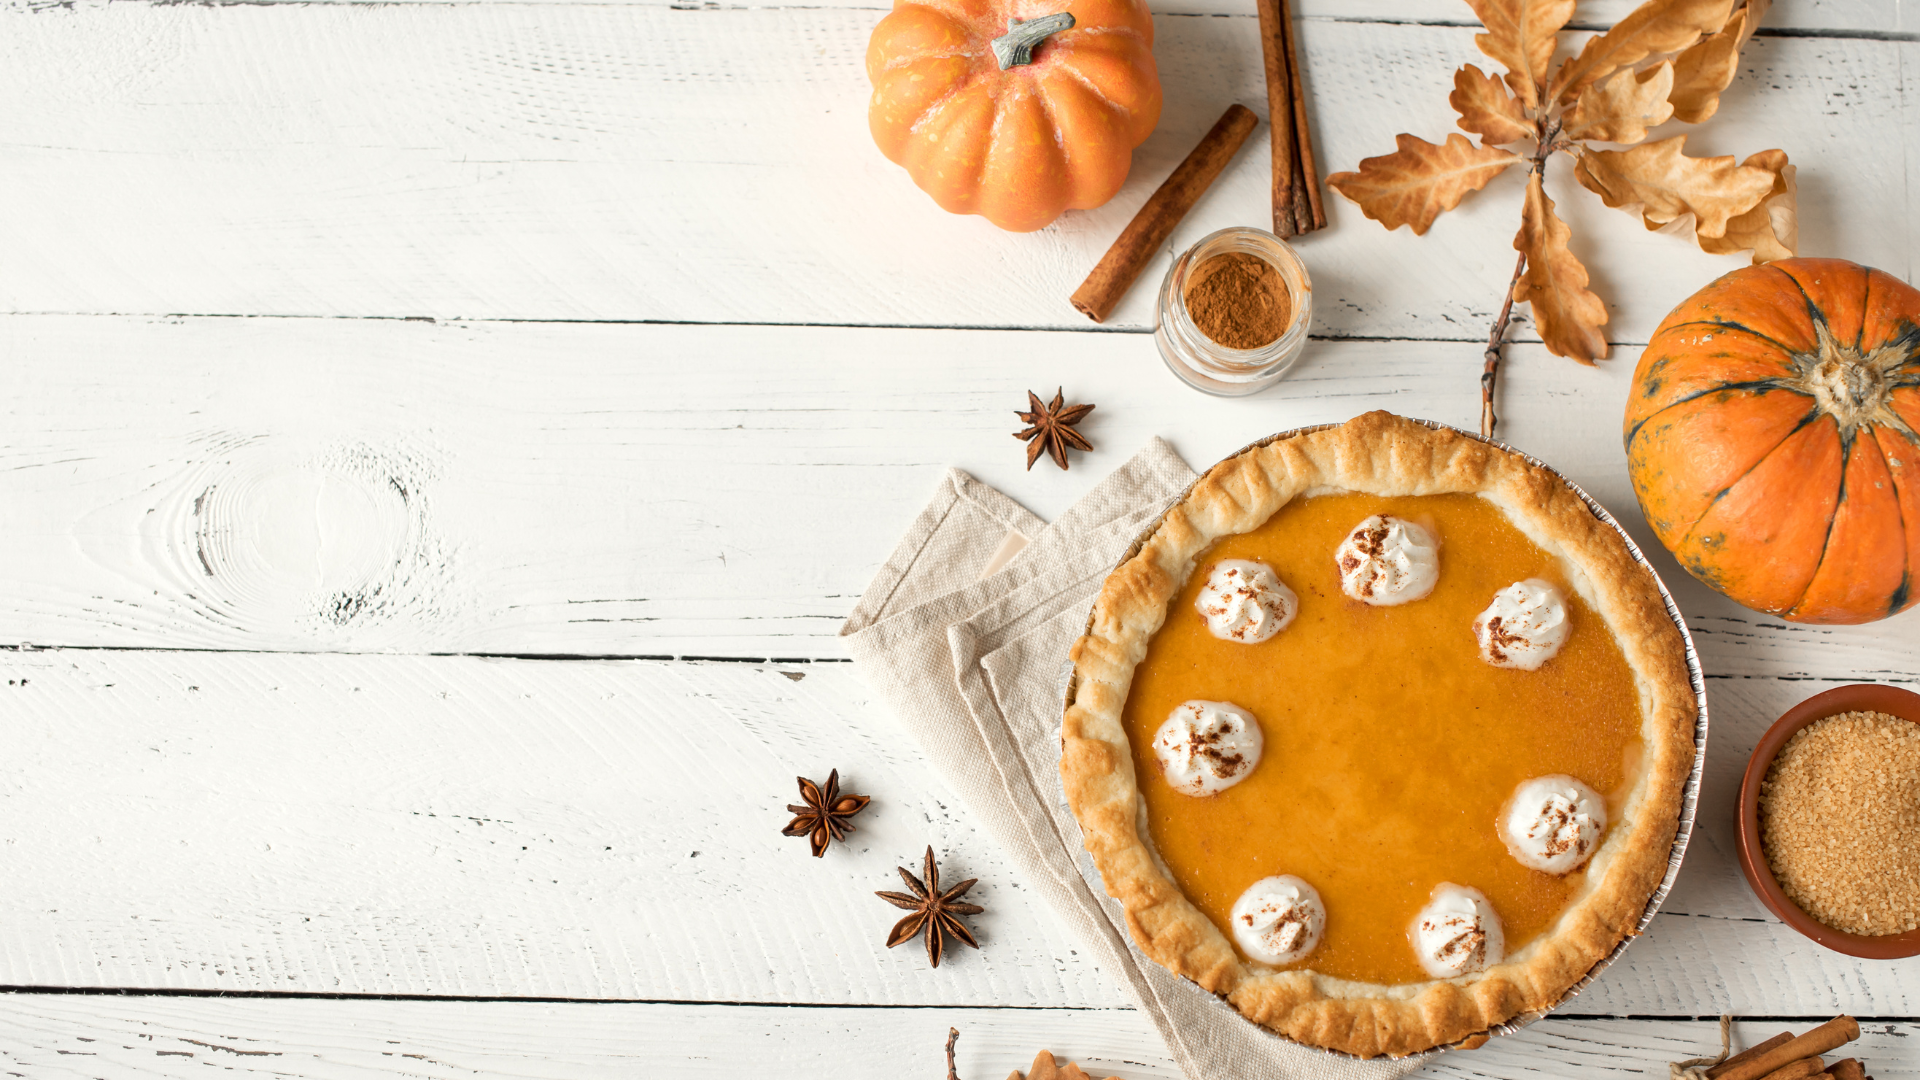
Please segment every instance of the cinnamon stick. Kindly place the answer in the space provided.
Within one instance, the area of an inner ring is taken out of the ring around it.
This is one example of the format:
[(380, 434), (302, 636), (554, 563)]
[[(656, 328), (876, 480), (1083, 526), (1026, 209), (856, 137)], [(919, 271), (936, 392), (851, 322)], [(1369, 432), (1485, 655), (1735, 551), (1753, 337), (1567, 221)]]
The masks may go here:
[[(1278, 0), (1281, 23), (1285, 33), (1290, 95), (1293, 113), (1292, 131), (1295, 161), (1298, 167), (1294, 182), (1296, 186), (1296, 228), (1301, 233), (1324, 228), (1326, 221), (1319, 181), (1314, 158), (1299, 56), (1297, 28), (1293, 20), (1290, 0)], [(1310, 213), (1302, 213), (1297, 190), (1303, 188)]]
[[(1309, 185), (1297, 140), (1293, 144), (1289, 162), (1291, 177), (1292, 216), (1295, 235), (1308, 233), (1314, 229), (1311, 204), (1308, 194)], [(1299, 127), (1295, 124), (1296, 133)]]
[(1737, 1065), (1758, 1055), (1790, 1041), (1794, 1037), (1788, 1032), (1780, 1032), (1774, 1036), (1727, 1058), (1718, 1064), (1706, 1070), (1705, 1074), (1708, 1080), (1716, 1080)]
[(1257, 123), (1257, 115), (1237, 102), (1229, 107), (1198, 145), (1149, 198), (1071, 298), (1072, 305), (1097, 323), (1105, 320), (1145, 266), (1244, 143)]
[(1834, 1063), (1827, 1070), (1835, 1080), (1867, 1080), (1862, 1063), (1856, 1059), (1849, 1057)]
[(1789, 1063), (1763, 1076), (1760, 1080), (1807, 1080), (1824, 1072), (1824, 1061), (1816, 1056), (1801, 1059)]
[(1289, 66), (1290, 21), (1284, 0), (1256, 0), (1270, 119), (1270, 146), (1272, 177), (1272, 216), (1274, 234), (1288, 239), (1300, 231), (1295, 213), (1294, 158), (1298, 149), (1294, 133), (1293, 81)]
[(1827, 1052), (1859, 1037), (1859, 1026), (1853, 1018), (1843, 1015), (1765, 1052), (1752, 1057), (1721, 1074), (1716, 1080), (1760, 1080), (1781, 1067), (1801, 1059)]

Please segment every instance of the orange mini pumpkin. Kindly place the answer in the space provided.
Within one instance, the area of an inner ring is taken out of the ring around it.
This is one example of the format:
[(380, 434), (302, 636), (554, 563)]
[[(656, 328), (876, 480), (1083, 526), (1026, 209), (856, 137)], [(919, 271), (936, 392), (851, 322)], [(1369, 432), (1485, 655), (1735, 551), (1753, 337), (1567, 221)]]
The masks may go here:
[(1836, 259), (1791, 258), (1728, 273), (1681, 304), (1664, 320), (1639, 361), (1624, 423), (1630, 475), (1645, 516), (1661, 541), (1696, 578), (1748, 607), (1804, 623), (1857, 623), (1883, 618), (1913, 605), (1920, 587), (1920, 291), (1882, 272)]
[(949, 213), (978, 214), (1009, 231), (1033, 231), (1051, 222), (1065, 210), (1097, 207), (1114, 197), (1129, 171), (1132, 150), (1152, 132), (1163, 101), (1152, 52), (1153, 20), (1142, 0), (1075, 0), (1064, 11), (1022, 0), (896, 0), (894, 10), (874, 28), (867, 55), (867, 70), (874, 87), (869, 113), (870, 129), (879, 148)]

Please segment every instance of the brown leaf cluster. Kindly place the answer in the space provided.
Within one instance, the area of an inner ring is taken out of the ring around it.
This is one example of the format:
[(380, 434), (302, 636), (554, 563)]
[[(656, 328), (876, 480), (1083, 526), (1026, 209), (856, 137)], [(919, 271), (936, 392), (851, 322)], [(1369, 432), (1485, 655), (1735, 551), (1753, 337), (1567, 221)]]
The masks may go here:
[[(1740, 56), (1771, 0), (1648, 0), (1556, 65), (1560, 34), (1573, 13), (1574, 0), (1466, 0), (1487, 30), (1474, 39), (1482, 52), (1506, 69), (1497, 76), (1468, 63), (1457, 72), (1449, 99), (1461, 129), (1479, 137), (1479, 145), (1456, 133), (1439, 145), (1402, 133), (1395, 153), (1363, 160), (1357, 171), (1333, 174), (1327, 182), (1390, 230), (1404, 224), (1423, 235), (1438, 216), (1515, 164), (1531, 164), (1521, 226), (1513, 246), (1526, 257), (1512, 299), (1531, 304), (1535, 323), (1552, 352), (1588, 363), (1607, 355), (1605, 303), (1588, 288), (1589, 275), (1574, 253), (1568, 226), (1555, 215), (1541, 178), (1557, 153), (1573, 158), (1575, 179), (1609, 205), (1636, 214), (1649, 229), (1688, 229), (1703, 249), (1715, 253), (1751, 252), (1755, 263), (1788, 257), (1797, 247), (1794, 171), (1783, 150), (1764, 150), (1745, 159), (1687, 157), (1684, 134), (1648, 142), (1651, 132), (1672, 120), (1697, 124), (1712, 117), (1738, 69)], [(1498, 148), (1531, 143), (1531, 154)]]

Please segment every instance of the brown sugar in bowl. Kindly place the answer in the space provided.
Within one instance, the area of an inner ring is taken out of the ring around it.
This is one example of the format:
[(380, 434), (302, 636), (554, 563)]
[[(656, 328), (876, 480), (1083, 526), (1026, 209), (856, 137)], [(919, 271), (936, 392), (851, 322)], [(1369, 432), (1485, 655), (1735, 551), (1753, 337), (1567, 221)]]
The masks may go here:
[(1826, 947), (1845, 954), (1872, 959), (1898, 959), (1920, 955), (1920, 929), (1883, 936), (1858, 935), (1834, 928), (1815, 919), (1788, 897), (1776, 879), (1764, 853), (1759, 818), (1760, 787), (1780, 750), (1794, 735), (1818, 720), (1848, 712), (1879, 712), (1920, 725), (1920, 695), (1892, 686), (1872, 684), (1852, 684), (1829, 690), (1805, 700), (1782, 715), (1760, 739), (1749, 760), (1741, 784), (1738, 811), (1737, 845), (1741, 868), (1751, 889), (1778, 918), (1805, 936)]

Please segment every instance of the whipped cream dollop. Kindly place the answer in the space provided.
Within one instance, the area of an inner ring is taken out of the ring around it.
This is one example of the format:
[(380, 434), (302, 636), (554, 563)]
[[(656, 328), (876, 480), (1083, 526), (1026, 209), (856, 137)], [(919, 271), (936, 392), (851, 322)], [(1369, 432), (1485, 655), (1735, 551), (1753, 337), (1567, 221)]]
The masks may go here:
[(1418, 958), (1425, 971), (1434, 978), (1450, 978), (1485, 969), (1504, 961), (1504, 932), (1498, 916), (1485, 896), (1479, 890), (1450, 883), (1442, 883), (1434, 888), (1430, 902), (1416, 915), (1410, 934)]
[(1166, 780), (1175, 789), (1193, 797), (1212, 795), (1229, 788), (1249, 775), (1259, 762), (1263, 744), (1261, 728), (1251, 713), (1230, 703), (1190, 699), (1175, 708), (1156, 733), (1151, 743)]
[(1195, 601), (1196, 609), (1206, 621), (1209, 631), (1217, 638), (1251, 644), (1263, 642), (1286, 627), (1298, 611), (1298, 597), (1266, 564), (1248, 560), (1223, 560), (1214, 566)]
[(1566, 602), (1560, 590), (1550, 583), (1539, 579), (1527, 579), (1508, 586), (1496, 594), (1492, 602), (1473, 622), (1473, 631), (1479, 643), (1481, 658), (1491, 665), (1531, 671), (1536, 670), (1558, 653), (1568, 638), (1571, 629)]
[(1604, 801), (1591, 787), (1568, 775), (1551, 775), (1527, 780), (1519, 786), (1498, 820), (1499, 834), (1513, 856), (1526, 867), (1562, 876), (1578, 868), (1593, 854), (1608, 823)]
[(1378, 607), (1402, 604), (1427, 597), (1439, 579), (1437, 541), (1429, 531), (1417, 523), (1385, 515), (1373, 515), (1358, 524), (1336, 550), (1336, 559), (1345, 595)]
[(1319, 894), (1309, 883), (1294, 875), (1280, 875), (1262, 879), (1248, 888), (1232, 906), (1230, 920), (1235, 941), (1248, 957), (1261, 963), (1280, 965), (1300, 960), (1312, 952), (1320, 942), (1325, 927), (1326, 911)]

